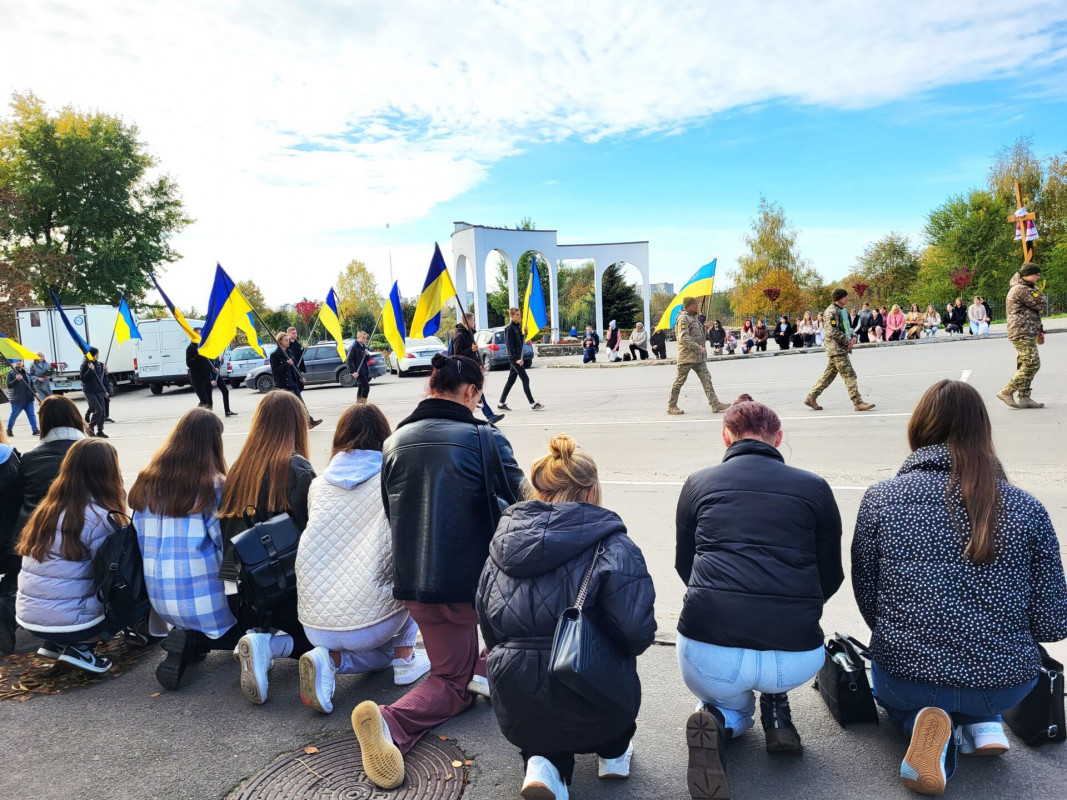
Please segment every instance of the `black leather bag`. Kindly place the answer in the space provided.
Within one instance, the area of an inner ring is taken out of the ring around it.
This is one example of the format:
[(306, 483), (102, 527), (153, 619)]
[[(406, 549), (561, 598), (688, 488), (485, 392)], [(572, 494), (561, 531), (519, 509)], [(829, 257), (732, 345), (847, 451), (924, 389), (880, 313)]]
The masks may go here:
[(853, 637), (836, 633), (825, 643), (825, 659), (813, 685), (820, 693), (834, 718), (844, 727), (852, 724), (879, 721), (873, 695), (867, 673), (865, 660), (870, 658), (869, 649)]
[(1067, 737), (1067, 727), (1065, 723), (1064, 666), (1050, 656), (1043, 646), (1038, 645), (1041, 654), (1042, 664), (1036, 687), (1016, 706), (1002, 713), (1004, 720), (1016, 735), (1031, 747), (1049, 743), (1063, 743)]
[(605, 708), (617, 707), (628, 710), (636, 709), (638, 702), (635, 694), (637, 682), (632, 679), (632, 662), (583, 610), (585, 599), (597, 562), (604, 551), (602, 543), (598, 543), (591, 564), (584, 576), (574, 605), (564, 610), (558, 621), (549, 658), (549, 672), (556, 681), (587, 700)]
[(238, 591), (242, 602), (261, 615), (294, 597), (296, 593), (295, 563), (301, 532), (289, 514), (283, 513), (254, 524), (233, 538), (232, 543), (238, 564)]
[(94, 581), (97, 588), (97, 596), (104, 607), (105, 616), (110, 620), (119, 621), (127, 620), (141, 606), (149, 601), (144, 576), (143, 561), (136, 530), (128, 517), (120, 512), (110, 511), (107, 516), (107, 520), (113, 531), (98, 548), (93, 560)]

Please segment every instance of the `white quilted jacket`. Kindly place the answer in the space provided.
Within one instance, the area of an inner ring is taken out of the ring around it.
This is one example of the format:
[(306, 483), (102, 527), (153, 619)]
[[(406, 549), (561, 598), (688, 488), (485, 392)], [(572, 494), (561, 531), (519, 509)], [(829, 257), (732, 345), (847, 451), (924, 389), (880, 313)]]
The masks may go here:
[(296, 563), (299, 620), (302, 624), (322, 630), (345, 631), (362, 629), (382, 621), (401, 610), (404, 605), (392, 597), (392, 575), (391, 530), (383, 510), (380, 485), (381, 454), (373, 451), (339, 452), (321, 476), (312, 481), (309, 493), (309, 522), (301, 537)]

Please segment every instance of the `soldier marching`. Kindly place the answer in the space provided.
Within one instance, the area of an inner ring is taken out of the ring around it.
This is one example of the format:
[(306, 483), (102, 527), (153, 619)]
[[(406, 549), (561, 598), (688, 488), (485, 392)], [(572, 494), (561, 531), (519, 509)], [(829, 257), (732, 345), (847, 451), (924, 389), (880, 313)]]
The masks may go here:
[(831, 304), (824, 313), (825, 327), (824, 344), (828, 360), (828, 365), (803, 403), (817, 412), (824, 409), (817, 403), (818, 396), (832, 383), (836, 376), (840, 374), (845, 384), (856, 411), (866, 411), (874, 408), (876, 404), (863, 402), (858, 387), (856, 374), (851, 364), (850, 356), (855, 340), (848, 311), (844, 308), (848, 293), (844, 288), (838, 288), (833, 291)]
[(1044, 335), (1041, 316), (1047, 307), (1046, 297), (1036, 286), (1041, 274), (1040, 268), (1035, 262), (1023, 265), (1012, 279), (1006, 301), (1007, 323), (1007, 336), (1015, 348), (1017, 355), (1017, 371), (1004, 389), (997, 393), (997, 397), (1011, 408), (1043, 408), (1044, 404), (1031, 399), (1031, 384), (1040, 367), (1038, 345), (1043, 343)]
[(676, 377), (672, 385), (667, 414), (680, 415), (685, 412), (677, 406), (679, 395), (690, 371), (695, 372), (703, 387), (713, 413), (721, 413), (730, 406), (719, 401), (713, 387), (712, 380), (706, 364), (705, 331), (697, 316), (698, 299), (688, 296), (682, 299), (683, 309), (675, 322), (675, 332), (678, 345), (677, 370)]

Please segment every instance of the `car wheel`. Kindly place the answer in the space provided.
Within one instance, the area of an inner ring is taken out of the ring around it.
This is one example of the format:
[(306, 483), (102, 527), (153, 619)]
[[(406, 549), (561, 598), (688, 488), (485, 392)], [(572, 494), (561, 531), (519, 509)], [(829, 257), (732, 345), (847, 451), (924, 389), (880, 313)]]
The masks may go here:
[(109, 375), (107, 381), (107, 388), (109, 396), (113, 397), (116, 395), (118, 388), (118, 384), (116, 380), (113, 376)]
[(259, 376), (256, 380), (256, 388), (261, 393), (266, 393), (274, 389), (274, 385), (273, 376), (265, 374)]
[(233, 389), (237, 389), (241, 388), (243, 382), (239, 379), (234, 379), (230, 381), (230, 385)]
[(488, 355), (482, 355), (482, 361), (483, 369), (487, 372), (493, 371), (493, 366), (491, 361)]
[(161, 395), (164, 387), (161, 383), (151, 383), (150, 386), (150, 390), (153, 395)]
[(336, 379), (339, 385), (345, 388), (352, 388), (356, 383), (356, 379), (347, 368), (340, 368), (336, 374)]

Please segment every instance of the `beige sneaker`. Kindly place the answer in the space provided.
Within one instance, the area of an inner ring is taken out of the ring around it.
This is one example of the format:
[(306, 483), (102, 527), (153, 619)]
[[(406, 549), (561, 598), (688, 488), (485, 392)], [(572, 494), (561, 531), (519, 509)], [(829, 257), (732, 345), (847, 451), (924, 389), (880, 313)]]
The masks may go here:
[(1005, 389), (997, 393), (996, 397), (1010, 407), (1015, 408), (1019, 408), (1014, 398), (1013, 393)]
[(861, 401), (861, 402), (855, 404), (854, 407), (856, 411), (867, 411), (875, 408), (875, 404)]
[(360, 747), (363, 769), (367, 776), (374, 784), (383, 789), (395, 789), (404, 782), (404, 763), (402, 754), (393, 742), (390, 732), (377, 704), (372, 701), (364, 701), (357, 705), (351, 716), (352, 726)]
[(723, 412), (728, 409), (731, 405), (724, 403), (720, 402), (716, 402), (711, 405), (711, 413), (719, 413)]
[(676, 406), (669, 406), (666, 413), (673, 415), (681, 415), (685, 413), (685, 412)]

